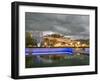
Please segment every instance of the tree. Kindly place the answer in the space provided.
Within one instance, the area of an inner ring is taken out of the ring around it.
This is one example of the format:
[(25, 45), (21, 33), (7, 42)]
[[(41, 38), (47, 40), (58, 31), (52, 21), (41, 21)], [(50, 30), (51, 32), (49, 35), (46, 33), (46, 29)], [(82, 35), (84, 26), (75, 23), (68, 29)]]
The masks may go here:
[(37, 46), (37, 41), (32, 37), (30, 32), (27, 32), (26, 35), (25, 39), (25, 43), (26, 47), (32, 47)]

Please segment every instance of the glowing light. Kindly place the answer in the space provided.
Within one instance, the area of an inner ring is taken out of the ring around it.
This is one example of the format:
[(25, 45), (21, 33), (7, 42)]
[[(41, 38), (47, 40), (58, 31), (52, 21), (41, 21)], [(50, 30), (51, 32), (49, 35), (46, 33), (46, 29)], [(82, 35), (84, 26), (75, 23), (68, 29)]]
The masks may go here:
[(30, 52), (34, 55), (38, 55), (51, 54), (73, 54), (73, 48), (26, 48), (25, 51), (26, 53), (30, 53)]

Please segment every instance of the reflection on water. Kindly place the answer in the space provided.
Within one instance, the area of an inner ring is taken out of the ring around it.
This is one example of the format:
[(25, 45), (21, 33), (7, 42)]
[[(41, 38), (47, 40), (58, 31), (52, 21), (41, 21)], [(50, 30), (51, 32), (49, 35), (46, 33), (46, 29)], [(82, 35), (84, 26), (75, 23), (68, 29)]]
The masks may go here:
[[(43, 48), (43, 50), (39, 50), (42, 48), (35, 49), (37, 48), (29, 48), (25, 55), (26, 57), (26, 68), (42, 67), (47, 67), (62, 66), (70, 66), (85, 65), (89, 65), (89, 48), (70, 48), (70, 49), (71, 55), (68, 51), (70, 50), (68, 50), (69, 48), (62, 48), (60, 49), (59, 47), (59, 51), (56, 47), (56, 49), (47, 48)], [(41, 55), (40, 53), (41, 51)]]

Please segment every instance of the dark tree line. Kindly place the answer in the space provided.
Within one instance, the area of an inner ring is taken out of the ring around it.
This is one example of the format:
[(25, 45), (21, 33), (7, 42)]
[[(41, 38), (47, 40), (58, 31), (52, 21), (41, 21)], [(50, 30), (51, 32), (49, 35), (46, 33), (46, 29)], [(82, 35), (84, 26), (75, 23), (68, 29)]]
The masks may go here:
[(37, 41), (30, 35), (32, 34), (27, 32), (25, 36), (26, 36), (25, 39), (25, 43), (26, 47), (32, 47), (37, 46)]

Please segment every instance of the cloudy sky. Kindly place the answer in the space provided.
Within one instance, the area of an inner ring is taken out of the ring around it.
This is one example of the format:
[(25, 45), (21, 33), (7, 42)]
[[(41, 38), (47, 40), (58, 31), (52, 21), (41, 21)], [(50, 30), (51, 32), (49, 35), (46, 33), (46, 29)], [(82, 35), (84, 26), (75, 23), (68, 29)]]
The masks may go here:
[(67, 36), (75, 37), (78, 38), (76, 37), (80, 38), (78, 37), (83, 38), (89, 38), (89, 16), (87, 15), (76, 15), (72, 14), (74, 15), (70, 14), (61, 14), (45, 13), (36, 13), (26, 12), (25, 15), (25, 25), (26, 31), (51, 31), (63, 34)]

